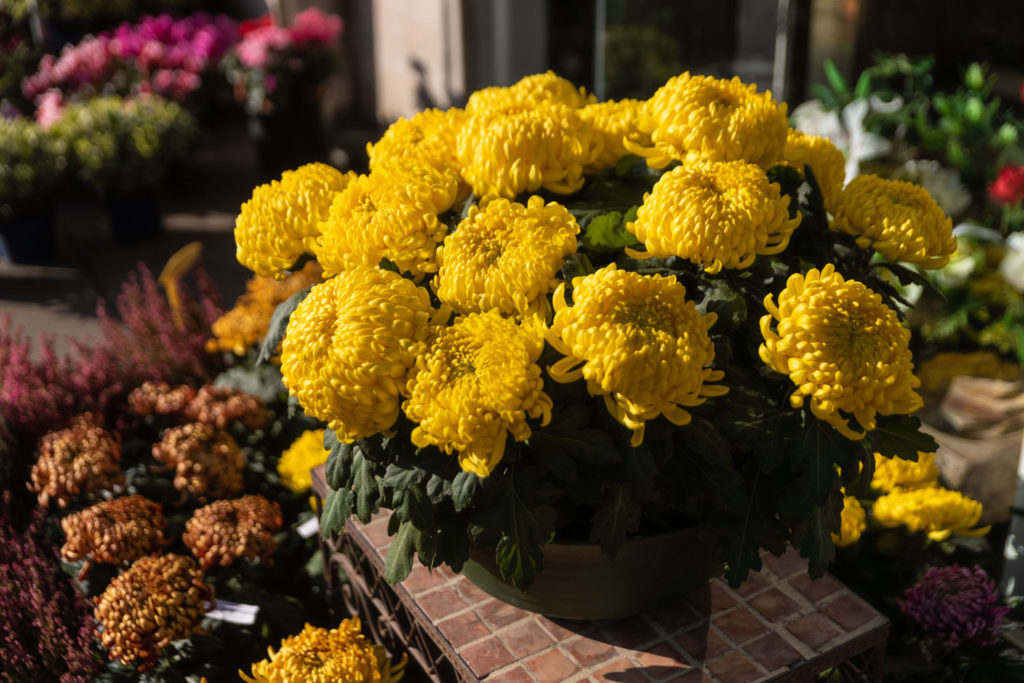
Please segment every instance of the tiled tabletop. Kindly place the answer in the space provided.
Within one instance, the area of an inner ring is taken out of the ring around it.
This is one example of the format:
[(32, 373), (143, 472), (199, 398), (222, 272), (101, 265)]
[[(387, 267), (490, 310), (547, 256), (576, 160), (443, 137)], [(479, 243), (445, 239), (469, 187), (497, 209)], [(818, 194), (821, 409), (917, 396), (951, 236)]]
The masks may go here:
[[(577, 621), (547, 618), (498, 601), (444, 566), (431, 572), (417, 563), (409, 577), (394, 589), (399, 599), (459, 661), (456, 668), (488, 683), (613, 681), (732, 682), (803, 680), (857, 656), (875, 657), (875, 672), (862, 672), (864, 681), (878, 675), (888, 629), (888, 620), (831, 576), (811, 581), (806, 572), (806, 560), (791, 552), (780, 557), (764, 554), (764, 568), (735, 591), (717, 578), (682, 601), (641, 616), (608, 621)], [(387, 533), (388, 512), (383, 512), (365, 526), (351, 519), (345, 532), (375, 570), (381, 572), (391, 538)]]

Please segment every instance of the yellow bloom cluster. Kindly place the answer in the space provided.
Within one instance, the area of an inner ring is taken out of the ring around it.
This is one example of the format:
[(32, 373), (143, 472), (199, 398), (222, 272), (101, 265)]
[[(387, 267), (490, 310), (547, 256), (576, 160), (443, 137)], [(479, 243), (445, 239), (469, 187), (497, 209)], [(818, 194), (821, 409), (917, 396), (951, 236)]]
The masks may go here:
[(227, 351), (243, 356), (266, 335), (272, 315), (277, 305), (284, 301), (293, 294), (321, 280), (322, 271), (318, 263), (309, 260), (302, 269), (288, 275), (282, 280), (256, 275), (246, 283), (246, 291), (237, 300), (235, 306), (217, 319), (211, 327), (213, 337), (205, 343), (208, 352)]
[(543, 347), (543, 330), (540, 324), (532, 321), (522, 326), (492, 311), (470, 314), (442, 329), (429, 349), (417, 359), (415, 371), (409, 382), (409, 398), (404, 405), (405, 414), (418, 425), (412, 432), (412, 442), (419, 447), (434, 445), (449, 453), (457, 450), (459, 463), (464, 470), (486, 477), (504, 456), (507, 433), (516, 441), (525, 441), (532, 434), (526, 417), (541, 418), (544, 425), (549, 421), (553, 401), (544, 393), (540, 367), (536, 363)]
[(789, 128), (781, 164), (793, 167), (803, 173), (805, 163), (811, 167), (822, 193), (826, 210), (834, 213), (845, 181), (845, 159), (843, 153), (828, 139), (804, 133), (794, 128)]
[(453, 108), (446, 111), (428, 109), (418, 113), (410, 119), (401, 118), (390, 126), (376, 143), (367, 143), (367, 152), (371, 172), (408, 166), (423, 166), (459, 174), (458, 160), (455, 154), (456, 137), (466, 112), (460, 109)]
[(844, 495), (840, 533), (831, 535), (833, 543), (838, 547), (843, 547), (851, 545), (857, 542), (867, 527), (866, 512), (856, 497)]
[(929, 269), (939, 268), (947, 264), (956, 250), (957, 242), (952, 233), (952, 221), (925, 188), (909, 182), (885, 179), (870, 174), (858, 176), (849, 182), (840, 194), (837, 203), (831, 228), (856, 236), (858, 246), (864, 248), (870, 246), (890, 260), (899, 260), (914, 263)]
[(340, 275), (315, 286), (290, 317), (282, 347), (281, 366), (284, 384), (309, 415), (327, 422), (341, 439), (348, 442), (389, 430), (398, 416), (400, 396), (404, 389), (408, 372), (429, 341), (433, 326), (447, 319), (449, 312), (432, 309), (429, 292), (395, 273), (374, 267), (357, 266)]
[(325, 463), (329, 452), (324, 446), (324, 430), (306, 430), (282, 453), (277, 466), (277, 470), (283, 485), (292, 491), (298, 493), (310, 490), (312, 486), (311, 469)]
[(391, 260), (403, 271), (419, 276), (437, 271), (436, 250), (446, 234), (446, 226), (438, 220), (438, 214), (450, 208), (457, 196), (459, 184), (458, 176), (451, 172), (426, 166), (398, 166), (354, 178), (345, 190), (336, 194), (325, 219), (320, 225), (321, 235), (313, 250), (326, 275), (331, 276), (357, 266), (377, 266), (383, 257)]
[(646, 247), (646, 253), (627, 252), (632, 255), (650, 257), (680, 256), (702, 265), (707, 273), (717, 273), (723, 268), (746, 268), (761, 254), (776, 254), (784, 250), (793, 231), (800, 223), (799, 217), (789, 218), (789, 196), (781, 197), (779, 185), (770, 182), (761, 167), (743, 161), (727, 162), (698, 162), (682, 165), (663, 175), (638, 209), (636, 221), (626, 226)]
[(991, 527), (974, 528), (978, 523), (982, 514), (982, 505), (959, 492), (934, 486), (916, 489), (897, 489), (876, 499), (872, 512), (874, 517), (882, 526), (891, 527), (906, 526), (911, 532), (925, 532), (930, 540), (943, 541), (954, 533), (966, 536), (979, 536), (987, 533)]
[(616, 101), (612, 100), (590, 104), (580, 109), (577, 114), (586, 122), (590, 124), (602, 139), (602, 151), (596, 159), (583, 170), (588, 173), (594, 173), (615, 165), (628, 151), (624, 142), (627, 137), (637, 136), (637, 125), (641, 102), (632, 98)]
[(935, 461), (935, 454), (919, 452), (917, 462), (896, 457), (892, 458), (886, 457), (878, 453), (874, 453), (875, 468), (871, 483), (871, 487), (887, 493), (899, 490), (908, 490), (938, 486), (939, 471)]
[(549, 375), (558, 382), (570, 382), (584, 377), (591, 395), (603, 395), (608, 410), (618, 421), (633, 431), (632, 445), (642, 444), (646, 421), (663, 415), (676, 425), (688, 424), (692, 416), (683, 408), (701, 404), (709, 397), (724, 395), (729, 390), (724, 386), (706, 384), (722, 379), (724, 373), (709, 368), (714, 360), (714, 348), (707, 331), (718, 318), (712, 313), (702, 316), (691, 301), (686, 300), (686, 288), (672, 277), (647, 276), (617, 268), (612, 264), (592, 274), (573, 280), (573, 306), (566, 304), (564, 282), (554, 293), (555, 316), (546, 340), (566, 357), (549, 367)]
[(251, 666), (251, 676), (239, 671), (241, 678), (250, 683), (397, 683), (402, 677), (407, 659), (405, 654), (397, 664), (392, 664), (384, 647), (374, 644), (361, 634), (361, 622), (356, 616), (343, 621), (334, 629), (329, 630), (306, 624), (301, 632), (283, 640), (277, 652), (268, 647), (268, 658), (255, 663)]
[(576, 251), (579, 225), (566, 208), (554, 202), (546, 205), (540, 196), (532, 196), (526, 206), (504, 199), (494, 199), (482, 209), (474, 206), (438, 251), (440, 266), (435, 282), (438, 298), (460, 313), (481, 312), (494, 309), (506, 314), (547, 313), (547, 295), (555, 288), (557, 276), (566, 256)]
[(755, 86), (742, 83), (738, 77), (727, 80), (686, 73), (669, 79), (645, 104), (638, 125), (639, 131), (652, 139), (649, 147), (627, 140), (627, 149), (646, 158), (652, 168), (663, 168), (674, 160), (682, 161), (692, 157), (718, 161), (744, 160), (768, 168), (782, 158), (788, 132), (787, 106), (776, 102), (769, 92), (757, 93)]
[(595, 102), (594, 96), (586, 93), (584, 88), (575, 86), (572, 82), (550, 71), (544, 73), (526, 76), (510, 87), (489, 87), (478, 90), (470, 95), (465, 109), (470, 113), (493, 112), (497, 113), (514, 107), (529, 108), (547, 104), (561, 104), (576, 110)]
[[(910, 414), (921, 406), (922, 400), (915, 390), (919, 383), (913, 374), (913, 364), (908, 346), (910, 331), (902, 326), (895, 312), (884, 304), (879, 295), (855, 280), (846, 280), (829, 264), (819, 271), (813, 268), (805, 275), (795, 274), (790, 276), (776, 306), (770, 293), (764, 301), (768, 314), (761, 318), (760, 325), (765, 342), (759, 349), (762, 360), (779, 373), (788, 375), (797, 388), (791, 396), (791, 404), (797, 409), (809, 398), (812, 412), (818, 419), (827, 421), (849, 439), (860, 439), (875, 426), (876, 414)], [(854, 431), (841, 412), (855, 416), (863, 431)], [(773, 321), (777, 321), (777, 331), (772, 329)]]
[(292, 171), (283, 172), (281, 180), (258, 186), (249, 200), (243, 204), (235, 225), (236, 256), (239, 262), (259, 275), (281, 278), (285, 277), (287, 271), (303, 254), (312, 252), (314, 243), (319, 232), (319, 222), (325, 219), (335, 193), (344, 189), (355, 178), (355, 173), (344, 174), (330, 166), (320, 163), (311, 163)]

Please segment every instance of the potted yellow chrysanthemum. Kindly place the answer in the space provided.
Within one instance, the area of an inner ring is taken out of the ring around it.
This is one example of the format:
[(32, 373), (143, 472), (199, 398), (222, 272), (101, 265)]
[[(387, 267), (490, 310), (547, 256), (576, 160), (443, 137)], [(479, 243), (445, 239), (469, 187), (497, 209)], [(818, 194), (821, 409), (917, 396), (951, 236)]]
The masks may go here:
[[(369, 150), (370, 173), (356, 176), (313, 163), (256, 190), (235, 223), (239, 260), (259, 274), (281, 277), (310, 255), (322, 265), (326, 279), (282, 305), (263, 347), (265, 358), (280, 353), (284, 383), (306, 412), (326, 423), (328, 497), (321, 521), (323, 534), (338, 534), (351, 513), (366, 521), (381, 507), (393, 510), (386, 574), (392, 582), (404, 579), (416, 554), (426, 566), (448, 565), (516, 603), (563, 617), (569, 608), (541, 606), (533, 599), (561, 541), (592, 543), (604, 554), (587, 560), (618, 568), (616, 595), (630, 583), (658, 586), (661, 596), (643, 592), (632, 606), (589, 599), (584, 616), (616, 616), (686, 592), (722, 569), (734, 585), (760, 566), (760, 550), (781, 553), (789, 543), (807, 557), (814, 576), (828, 567), (845, 497), (870, 483), (875, 454), (912, 459), (935, 448), (911, 414), (922, 404), (892, 281), (915, 276), (892, 259), (939, 267), (956, 249), (949, 222), (930, 198), (900, 183), (869, 178), (843, 187), (843, 156), (826, 141), (789, 130), (785, 105), (743, 83), (687, 74), (672, 78), (647, 101), (596, 102), (581, 89), (549, 72), (472, 94), (465, 109), (429, 110), (394, 123)], [(633, 549), (682, 529), (687, 534), (639, 555)], [(643, 575), (620, 568), (621, 557), (637, 558)]]

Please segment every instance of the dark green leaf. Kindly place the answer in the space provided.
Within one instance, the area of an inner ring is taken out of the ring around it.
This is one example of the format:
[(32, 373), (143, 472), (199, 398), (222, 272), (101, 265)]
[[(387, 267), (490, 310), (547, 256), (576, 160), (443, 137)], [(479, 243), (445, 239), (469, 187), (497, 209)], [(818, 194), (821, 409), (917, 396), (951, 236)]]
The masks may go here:
[(603, 465), (621, 461), (623, 456), (604, 430), (585, 427), (590, 416), (585, 407), (578, 406), (556, 413), (548, 425), (534, 430), (530, 438), (531, 451), (538, 452), (538, 459), (550, 452), (562, 452), (594, 465)]
[(481, 480), (475, 473), (464, 471), (460, 471), (455, 477), (452, 483), (452, 499), (456, 511), (464, 510), (472, 504), (474, 496), (479, 489)]
[(640, 244), (639, 240), (626, 228), (626, 224), (636, 220), (637, 207), (634, 206), (624, 213), (617, 211), (612, 211), (595, 216), (586, 225), (582, 239), (583, 246), (591, 252), (596, 254), (617, 252), (625, 247), (634, 247)]
[(355, 507), (358, 518), (364, 523), (368, 523), (373, 514), (377, 512), (381, 491), (373, 470), (373, 464), (364, 458), (362, 452), (357, 449), (353, 462), (353, 491), (355, 495)]
[(432, 503), (438, 504), (452, 497), (452, 481), (441, 476), (433, 475), (427, 480), (426, 491), (427, 495)]
[(385, 579), (392, 585), (397, 584), (407, 578), (412, 569), (416, 544), (420, 533), (411, 522), (402, 522), (394, 539), (388, 549), (385, 561)]
[(719, 318), (713, 330), (717, 332), (723, 330), (736, 330), (747, 318), (747, 306), (742, 294), (733, 289), (724, 280), (711, 280), (707, 288), (702, 290), (704, 294), (704, 298), (697, 307), (702, 314), (713, 313)]
[(849, 90), (848, 85), (833, 61), (830, 59), (826, 59), (823, 65), (826, 77), (833, 91), (845, 97), (849, 94)]
[(871, 75), (869, 71), (865, 70), (860, 76), (855, 84), (854, 93), (854, 99), (867, 99), (871, 91)]
[(332, 430), (326, 429), (324, 436), (324, 446), (330, 450), (325, 466), (325, 477), (328, 485), (333, 489), (349, 488), (351, 484), (352, 463), (355, 453), (354, 446), (339, 441)]
[(320, 522), (321, 535), (325, 538), (330, 538), (342, 532), (345, 524), (352, 511), (352, 495), (350, 489), (331, 489), (327, 494)]
[(808, 571), (812, 579), (821, 577), (835, 557), (835, 548), (831, 535), (839, 530), (841, 517), (842, 497), (837, 484), (824, 504), (812, 506), (803, 521), (794, 531), (794, 545), (800, 549), (801, 556), (808, 558)]
[(422, 531), (431, 531), (434, 527), (434, 517), (433, 506), (426, 493), (417, 485), (406, 488), (405, 498), (400, 513), (403, 519), (411, 522)]
[(400, 274), (400, 270), (398, 266), (394, 262), (384, 256), (379, 262), (378, 267), (382, 270), (389, 271)]
[(744, 512), (736, 525), (735, 523), (724, 536), (725, 540), (723, 556), (726, 562), (726, 577), (731, 587), (738, 587), (751, 571), (761, 570), (760, 548), (764, 547), (775, 554), (780, 555), (785, 549), (785, 539), (788, 533), (785, 528), (780, 529), (771, 505), (764, 502), (759, 473), (754, 478), (747, 496)]
[(918, 452), (932, 453), (937, 450), (938, 444), (932, 436), (921, 431), (921, 421), (918, 417), (903, 415), (877, 416), (875, 429), (868, 432), (867, 437), (873, 449), (884, 456), (916, 461)]
[(626, 539), (627, 533), (638, 530), (640, 520), (641, 508), (636, 500), (630, 485), (614, 485), (607, 490), (593, 516), (593, 523), (590, 533), (590, 541), (600, 543), (601, 551), (610, 558), (614, 559)]
[(782, 194), (788, 195), (795, 199), (798, 193), (799, 187), (803, 184), (805, 179), (797, 169), (788, 165), (777, 165), (767, 169), (766, 174), (770, 182), (779, 184)]
[(257, 363), (268, 363), (277, 353), (278, 348), (284, 336), (290, 316), (311, 290), (312, 286), (298, 291), (276, 307), (271, 317), (266, 334), (262, 342), (257, 359)]
[(680, 428), (678, 440), (686, 443), (689, 450), (702, 458), (709, 463), (727, 469), (732, 469), (733, 465), (730, 447), (728, 443), (711, 422), (700, 417), (694, 416), (690, 423)]
[(791, 460), (793, 464), (804, 472), (804, 478), (815, 505), (822, 505), (826, 502), (833, 484), (837, 479), (836, 463), (843, 468), (851, 467), (857, 460), (859, 449), (857, 442), (850, 441), (829, 424), (808, 415), (807, 422), (804, 430), (796, 444)]
[(415, 467), (405, 467), (395, 464), (389, 464), (381, 481), (383, 487), (395, 489), (404, 490), (422, 483), (427, 477), (427, 473), (420, 469)]
[(457, 529), (454, 520), (446, 520), (439, 523), (438, 548), (441, 556), (456, 573), (461, 572), (464, 563), (469, 557), (469, 535), (463, 531)]
[(496, 559), (503, 576), (512, 581), (517, 588), (524, 590), (533, 582), (534, 573), (542, 567), (543, 560), (541, 545), (548, 542), (554, 533), (554, 511), (548, 508), (534, 506), (529, 503), (530, 486), (526, 484), (526, 476), (513, 469), (508, 473), (497, 511), (499, 527), (502, 531), (502, 537), (497, 548)]

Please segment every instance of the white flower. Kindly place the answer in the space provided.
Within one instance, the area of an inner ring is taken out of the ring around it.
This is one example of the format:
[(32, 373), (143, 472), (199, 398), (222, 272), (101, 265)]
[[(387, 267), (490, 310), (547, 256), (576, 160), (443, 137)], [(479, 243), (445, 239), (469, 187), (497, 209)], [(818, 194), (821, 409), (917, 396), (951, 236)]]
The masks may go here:
[(893, 178), (905, 180), (921, 185), (931, 194), (947, 214), (952, 215), (958, 214), (968, 207), (971, 201), (971, 196), (963, 185), (956, 170), (943, 167), (935, 160), (908, 160), (903, 167), (893, 174)]
[[(859, 175), (860, 162), (885, 156), (891, 152), (892, 144), (888, 139), (865, 130), (863, 123), (874, 103), (858, 98), (845, 107), (842, 112), (826, 111), (820, 101), (812, 100), (804, 103), (795, 108), (791, 115), (791, 124), (806, 134), (827, 138), (843, 152), (847, 159), (845, 183)], [(881, 110), (888, 111), (896, 101), (885, 103), (878, 99), (877, 103)]]
[(1006, 240), (1006, 252), (1000, 264), (1000, 272), (1008, 283), (1019, 292), (1024, 293), (1024, 233), (1017, 232), (1009, 235)]

